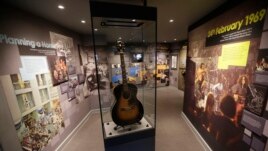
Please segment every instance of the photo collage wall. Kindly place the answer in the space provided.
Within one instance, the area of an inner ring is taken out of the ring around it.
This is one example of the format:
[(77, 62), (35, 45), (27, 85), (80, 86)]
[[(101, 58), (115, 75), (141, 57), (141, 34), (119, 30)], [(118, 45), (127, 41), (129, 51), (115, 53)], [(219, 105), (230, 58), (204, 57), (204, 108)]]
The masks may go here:
[[(184, 106), (183, 111), (206, 141), (212, 150), (248, 150), (251, 148), (257, 151), (256, 144), (265, 146), (266, 142), (266, 138), (262, 133), (255, 133), (254, 129), (248, 128), (249, 119), (256, 120), (257, 122), (264, 121), (256, 119), (264, 119), (263, 114), (267, 99), (268, 86), (257, 83), (254, 79), (254, 73), (259, 70), (266, 70), (261, 67), (261, 50), (259, 50), (261, 34), (266, 13), (266, 5), (260, 3), (258, 4), (251, 1), (247, 1), (210, 21), (194, 29), (189, 32), (189, 46), (186, 71), (186, 81)], [(254, 15), (258, 16), (258, 20), (253, 21), (248, 18)], [(254, 117), (247, 114), (247, 112), (254, 115)], [(240, 14), (235, 16), (231, 14)], [(250, 133), (245, 132), (250, 131)]]
[[(63, 35), (52, 32), (49, 32), (51, 43), (37, 42), (35, 47), (32, 46), (18, 45), (19, 57), (21, 65), (20, 72), (15, 74), (11, 74), (7, 76), (2, 76), (1, 79), (3, 85), (13, 87), (13, 90), (4, 92), (9, 101), (15, 105), (9, 105), (19, 140), (23, 150), (43, 150), (49, 145), (56, 143), (66, 127), (70, 125), (70, 121), (69, 116), (64, 115), (65, 113), (62, 108), (71, 105), (73, 100), (77, 104), (85, 100), (84, 99), (83, 87), (85, 82), (85, 76), (76, 67), (76, 60), (73, 53), (74, 49), (73, 39)], [(57, 135), (57, 139), (53, 140)], [(72, 112), (70, 108), (69, 112)]]

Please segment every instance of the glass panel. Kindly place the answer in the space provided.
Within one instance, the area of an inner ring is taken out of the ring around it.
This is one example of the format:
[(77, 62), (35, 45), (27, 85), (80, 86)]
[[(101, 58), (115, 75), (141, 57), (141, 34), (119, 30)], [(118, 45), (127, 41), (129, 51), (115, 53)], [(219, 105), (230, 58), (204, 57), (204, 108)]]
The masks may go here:
[(97, 60), (96, 65), (98, 69), (98, 79), (102, 117), (104, 128), (105, 138), (115, 137), (116, 136), (153, 128), (155, 127), (155, 72), (156, 74), (155, 65), (156, 41), (155, 37), (156, 25), (154, 21), (112, 18), (93, 17), (93, 21), (96, 58)]

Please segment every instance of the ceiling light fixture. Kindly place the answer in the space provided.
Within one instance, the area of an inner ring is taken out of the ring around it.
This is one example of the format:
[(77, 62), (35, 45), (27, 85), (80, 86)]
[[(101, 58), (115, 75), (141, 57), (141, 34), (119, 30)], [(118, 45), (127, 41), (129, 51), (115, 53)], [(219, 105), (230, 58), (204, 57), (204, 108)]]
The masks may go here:
[(121, 40), (123, 38), (120, 37), (117, 39)]
[(169, 22), (172, 23), (175, 21), (172, 19), (170, 19)]
[(62, 10), (66, 8), (62, 5), (60, 4), (59, 3), (58, 8)]
[(175, 41), (178, 39), (174, 38), (174, 42)]
[(136, 20), (134, 19), (132, 19), (132, 22), (136, 22)]
[(87, 22), (85, 20), (81, 20), (81, 23), (85, 24)]
[(98, 31), (97, 27), (96, 29), (95, 27), (94, 31)]
[(168, 42), (166, 41), (165, 39), (164, 43)]

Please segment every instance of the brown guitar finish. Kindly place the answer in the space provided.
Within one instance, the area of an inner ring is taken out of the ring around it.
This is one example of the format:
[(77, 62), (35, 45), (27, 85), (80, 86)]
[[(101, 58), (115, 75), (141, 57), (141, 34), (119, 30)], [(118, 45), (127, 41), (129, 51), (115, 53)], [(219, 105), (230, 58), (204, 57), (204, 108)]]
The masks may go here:
[(120, 53), (120, 54), (122, 73), (123, 84), (121, 84), (115, 87), (113, 92), (116, 99), (111, 112), (113, 121), (119, 126), (123, 126), (132, 124), (137, 123), (142, 119), (144, 112), (143, 107), (140, 101), (136, 98), (137, 92), (137, 87), (133, 84), (127, 83), (126, 72), (125, 67), (123, 49), (124, 51), (124, 43), (121, 41), (117, 41), (117, 48)]
[(128, 85), (129, 93), (124, 95), (123, 88), (123, 84), (116, 86), (114, 90), (114, 94), (116, 99), (116, 101), (112, 109), (112, 118), (115, 123), (120, 126), (130, 125), (131, 124), (137, 123), (142, 119), (144, 112), (143, 107), (141, 103), (136, 97), (137, 92), (137, 88), (135, 85), (131, 84), (126, 84)]

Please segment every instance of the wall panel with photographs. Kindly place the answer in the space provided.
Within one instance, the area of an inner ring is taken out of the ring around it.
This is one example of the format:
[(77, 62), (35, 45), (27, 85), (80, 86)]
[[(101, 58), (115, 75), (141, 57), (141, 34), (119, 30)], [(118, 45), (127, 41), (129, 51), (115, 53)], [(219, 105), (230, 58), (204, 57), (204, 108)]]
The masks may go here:
[[(1, 52), (1, 58), (3, 62), (0, 66), (0, 84), (4, 89), (3, 95), (9, 108), (8, 114), (12, 115), (11, 123), (8, 125), (15, 125), (9, 129), (17, 128), (13, 136), (18, 136), (22, 150), (55, 150), (87, 114), (90, 110), (90, 105), (89, 101), (84, 101), (83, 86), (85, 79), (79, 67), (78, 51), (76, 46), (79, 41), (79, 35), (73, 32), (54, 25), (47, 21), (31, 15), (20, 10), (9, 8), (9, 6), (1, 5), (1, 9), (5, 8), (6, 14), (1, 14), (6, 20), (1, 22), (0, 34), (13, 42), (3, 41), (0, 44)], [(57, 31), (57, 33), (51, 31)], [(12, 138), (14, 141), (16, 138)]]
[[(263, 117), (263, 113), (266, 106), (267, 98), (267, 86), (261, 84), (257, 84), (256, 73), (265, 69), (261, 62), (265, 62), (265, 55), (259, 50), (262, 33), (262, 29), (265, 17), (267, 4), (260, 2), (256, 3), (252, 1), (246, 1), (228, 10), (219, 16), (208, 21), (199, 26), (194, 28), (189, 31), (189, 46), (186, 71), (186, 79), (184, 105), (183, 111), (191, 122), (208, 144), (212, 150), (245, 150), (256, 149), (256, 142), (262, 142), (258, 145), (266, 144), (266, 138), (260, 133), (255, 133), (256, 131), (252, 129), (258, 123), (259, 131), (263, 130), (265, 118)], [(258, 14), (259, 16), (258, 20), (249, 26), (247, 22), (247, 15)], [(241, 25), (239, 29), (231, 30), (225, 30), (228, 26), (233, 24), (237, 21), (241, 21)], [(247, 123), (256, 123), (251, 125)]]
[(156, 74), (157, 81), (155, 82), (157, 82), (157, 86), (168, 86), (169, 84), (169, 71), (170, 73), (169, 68), (169, 54), (166, 52), (159, 52), (157, 55), (157, 70), (155, 74)]
[[(81, 64), (82, 74), (77, 75), (78, 77), (78, 81), (82, 86), (80, 87), (81, 93), (83, 93), (84, 97), (91, 100), (91, 108), (93, 109), (97, 109), (99, 105), (98, 102), (97, 98), (98, 94), (98, 85), (100, 86), (100, 93), (106, 97), (111, 97), (111, 93), (109, 89), (107, 88), (111, 88), (112, 82), (108, 80), (111, 71), (109, 66), (108, 64), (108, 60), (107, 56), (108, 54), (105, 50), (104, 52), (105, 47), (100, 46), (97, 48), (101, 55), (97, 55), (99, 56), (97, 58), (100, 63), (99, 65), (98, 63), (98, 74), (100, 82), (98, 83), (97, 78), (96, 67), (93, 49), (92, 47), (88, 47), (84, 46), (85, 47), (81, 47), (80, 52)], [(111, 102), (105, 102), (103, 105), (109, 107), (107, 106), (111, 106)]]

